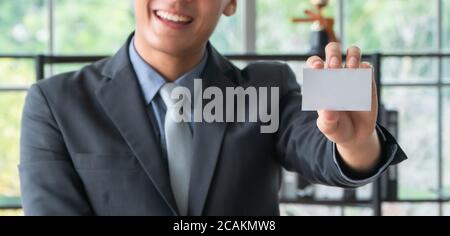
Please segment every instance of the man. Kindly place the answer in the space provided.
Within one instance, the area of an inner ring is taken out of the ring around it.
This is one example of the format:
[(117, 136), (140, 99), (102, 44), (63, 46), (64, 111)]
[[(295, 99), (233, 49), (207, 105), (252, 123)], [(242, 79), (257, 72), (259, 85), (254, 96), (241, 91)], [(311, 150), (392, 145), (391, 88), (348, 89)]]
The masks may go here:
[[(278, 197), (281, 167), (296, 171), (311, 182), (316, 183), (351, 188), (362, 186), (376, 179), (388, 166), (403, 161), (406, 156), (390, 134), (383, 127), (376, 125), (377, 99), (374, 87), (372, 112), (302, 112), (301, 107), (301, 90), (288, 66), (276, 63), (252, 64), (242, 71), (235, 67), (217, 52), (208, 41), (221, 15), (231, 16), (236, 12), (237, 0), (135, 0), (136, 31), (114, 57), (94, 63), (77, 72), (64, 74), (39, 82), (31, 87), (25, 104), (22, 127), (20, 177), (25, 214), (30, 215), (279, 215)], [(276, 133), (260, 133), (261, 122), (174, 122), (168, 118), (173, 106), (170, 95), (175, 87), (193, 88), (194, 78), (202, 78), (203, 88), (216, 87), (223, 92), (228, 88), (243, 87), (248, 88), (279, 87), (279, 107), (280, 123)], [(325, 62), (318, 57), (311, 57), (306, 64), (313, 68), (341, 68), (342, 60), (339, 44), (329, 44)], [(353, 46), (348, 51), (348, 58), (345, 64), (348, 68), (371, 67), (361, 61), (361, 51)]]

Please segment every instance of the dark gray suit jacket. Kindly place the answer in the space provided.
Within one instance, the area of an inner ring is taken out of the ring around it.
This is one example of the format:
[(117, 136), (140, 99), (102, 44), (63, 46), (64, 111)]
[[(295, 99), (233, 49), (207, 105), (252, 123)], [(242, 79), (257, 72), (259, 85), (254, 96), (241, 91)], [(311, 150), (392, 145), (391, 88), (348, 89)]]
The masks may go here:
[[(40, 82), (32, 86), (27, 96), (22, 123), (20, 177), (25, 215), (177, 215), (177, 209), (170, 186), (167, 162), (161, 155), (161, 147), (157, 138), (158, 130), (152, 112), (145, 103), (128, 55), (129, 40), (116, 55), (85, 67), (77, 72), (63, 74)], [(204, 87), (215, 86), (223, 90), (227, 87), (248, 86), (280, 87), (280, 130), (274, 134), (261, 134), (259, 123), (194, 123), (194, 158), (189, 199), (189, 215), (279, 215), (278, 194), (280, 185), (281, 167), (300, 173), (306, 179), (314, 183), (354, 188), (371, 182), (390, 165), (404, 160), (406, 156), (389, 133), (380, 126), (379, 130), (383, 140), (383, 161), (370, 178), (357, 180), (334, 157), (334, 147), (316, 127), (317, 113), (301, 111), (301, 92), (294, 75), (287, 65), (276, 63), (255, 63), (242, 70), (238, 69), (209, 46), (209, 55), (203, 83)]]

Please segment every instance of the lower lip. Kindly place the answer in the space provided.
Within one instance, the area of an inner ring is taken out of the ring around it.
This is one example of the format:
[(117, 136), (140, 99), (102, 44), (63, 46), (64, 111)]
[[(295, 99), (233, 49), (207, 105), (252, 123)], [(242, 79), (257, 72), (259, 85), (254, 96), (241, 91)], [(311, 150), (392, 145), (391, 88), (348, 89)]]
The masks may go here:
[(192, 21), (188, 23), (176, 23), (172, 21), (167, 20), (163, 18), (162, 18), (155, 13), (157, 12), (153, 12), (153, 14), (156, 18), (167, 26), (174, 29), (184, 29), (188, 27), (192, 22)]

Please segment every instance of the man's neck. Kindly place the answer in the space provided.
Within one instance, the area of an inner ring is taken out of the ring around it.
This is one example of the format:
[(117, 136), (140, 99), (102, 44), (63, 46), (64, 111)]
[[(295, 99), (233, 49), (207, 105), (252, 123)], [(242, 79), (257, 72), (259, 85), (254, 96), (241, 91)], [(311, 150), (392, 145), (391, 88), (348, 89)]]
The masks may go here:
[(176, 80), (186, 73), (193, 69), (197, 65), (200, 63), (205, 53), (206, 46), (199, 49), (177, 55), (171, 55), (167, 53), (152, 49), (138, 39), (136, 38), (134, 42), (134, 46), (141, 57), (168, 81), (172, 82)]

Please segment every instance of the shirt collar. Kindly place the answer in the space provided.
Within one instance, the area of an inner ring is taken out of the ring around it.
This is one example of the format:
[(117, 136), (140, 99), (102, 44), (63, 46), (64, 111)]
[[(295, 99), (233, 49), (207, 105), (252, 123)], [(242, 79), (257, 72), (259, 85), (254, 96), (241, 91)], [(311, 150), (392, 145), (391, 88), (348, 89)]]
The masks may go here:
[[(142, 90), (146, 103), (150, 104), (158, 93), (160, 89), (166, 82), (163, 76), (161, 75), (147, 63), (145, 61), (138, 53), (134, 45), (134, 37), (129, 46), (129, 55), (131, 63), (136, 73), (138, 81)], [(174, 82), (180, 86), (187, 87), (192, 93), (194, 79), (199, 79), (202, 75), (205, 68), (208, 56), (208, 53), (205, 53), (200, 63), (196, 66), (190, 71), (184, 74)]]

